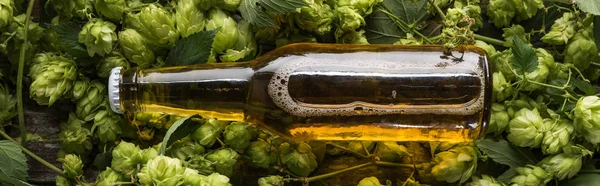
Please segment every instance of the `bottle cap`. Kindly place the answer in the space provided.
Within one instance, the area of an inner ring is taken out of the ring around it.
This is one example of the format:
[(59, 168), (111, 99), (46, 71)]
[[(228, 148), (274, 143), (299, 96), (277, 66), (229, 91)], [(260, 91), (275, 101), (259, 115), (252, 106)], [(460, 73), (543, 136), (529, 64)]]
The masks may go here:
[(116, 67), (111, 70), (110, 76), (108, 79), (108, 97), (110, 106), (113, 112), (120, 114), (124, 113), (121, 109), (119, 91), (119, 85), (121, 81), (122, 78), (121, 73), (122, 67)]

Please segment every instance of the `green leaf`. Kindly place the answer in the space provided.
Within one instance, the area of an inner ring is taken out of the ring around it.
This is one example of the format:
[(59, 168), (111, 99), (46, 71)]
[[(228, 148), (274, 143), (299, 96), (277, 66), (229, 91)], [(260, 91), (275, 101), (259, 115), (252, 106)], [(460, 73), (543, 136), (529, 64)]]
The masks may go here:
[(594, 16), (594, 21), (593, 25), (594, 25), (593, 31), (596, 45), (600, 47), (600, 16)]
[(187, 136), (192, 133), (203, 124), (196, 122), (192, 119), (202, 119), (202, 117), (196, 114), (194, 115), (182, 118), (176, 121), (169, 129), (166, 133), (160, 148), (158, 152), (160, 156), (165, 154), (166, 148), (173, 144), (175, 142)]
[(580, 79), (578, 79), (572, 78), (571, 81), (572, 84), (580, 90), (584, 92), (586, 96), (588, 96), (596, 94), (596, 88), (589, 82), (584, 81)]
[(5, 176), (7, 175), (0, 174), (0, 183), (4, 184), (2, 185), (6, 185), (11, 186), (9, 185), (16, 186), (30, 186), (32, 185), (28, 183), (21, 180), (16, 179), (11, 177)]
[(94, 160), (94, 166), (100, 170), (104, 170), (111, 165), (112, 157), (112, 153), (110, 152), (106, 152), (98, 154), (97, 154)]
[(517, 175), (518, 173), (516, 171), (516, 167), (514, 168), (510, 168), (504, 172), (504, 173), (497, 177), (497, 180), (502, 182), (505, 183), (509, 183), (513, 177)]
[(253, 25), (260, 27), (276, 27), (278, 26), (275, 22), (269, 15), (266, 11), (274, 12), (281, 15), (296, 11), (296, 9), (304, 6), (308, 6), (308, 4), (302, 0), (242, 0), (238, 8), (243, 18)]
[(402, 38), (406, 37), (404, 33), (411, 33), (424, 20), (429, 17), (427, 6), (427, 0), (422, 0), (414, 2), (403, 0), (384, 0), (380, 5), (375, 8), (374, 12), (370, 15), (366, 21), (366, 31), (365, 35), (370, 44), (390, 44), (395, 42)]
[(28, 168), (26, 162), (27, 160), (21, 149), (19, 145), (13, 142), (6, 140), (0, 140), (0, 175), (13, 178), (19, 180), (25, 181), (29, 177), (27, 172)]
[(520, 74), (529, 73), (533, 72), (537, 68), (538, 64), (538, 58), (533, 48), (525, 43), (522, 39), (517, 36), (513, 36), (513, 46), (511, 47), (513, 55), (512, 65)]
[(505, 140), (496, 141), (489, 139), (484, 139), (476, 141), (476, 146), (495, 162), (514, 168), (524, 166), (528, 164), (536, 164), (535, 159), (531, 152), (515, 146), (511, 144)]
[(212, 48), (212, 44), (214, 40), (215, 36), (219, 29), (198, 32), (191, 35), (178, 41), (173, 49), (171, 49), (168, 55), (165, 66), (181, 66), (206, 63), (211, 53)]
[(565, 181), (560, 183), (559, 185), (562, 186), (570, 186), (589, 185), (598, 185), (596, 184), (600, 183), (600, 174), (586, 173), (582, 174), (580, 174), (580, 175), (576, 177)]
[(585, 12), (590, 13), (594, 15), (600, 15), (600, 1), (594, 0), (576, 0), (575, 3), (579, 9), (580, 9)]
[(61, 24), (50, 27), (57, 33), (60, 42), (59, 46), (63, 51), (68, 53), (74, 57), (89, 57), (86, 48), (82, 44), (78, 42), (78, 37), (79, 33), (82, 29), (78, 24), (71, 22), (66, 22)]

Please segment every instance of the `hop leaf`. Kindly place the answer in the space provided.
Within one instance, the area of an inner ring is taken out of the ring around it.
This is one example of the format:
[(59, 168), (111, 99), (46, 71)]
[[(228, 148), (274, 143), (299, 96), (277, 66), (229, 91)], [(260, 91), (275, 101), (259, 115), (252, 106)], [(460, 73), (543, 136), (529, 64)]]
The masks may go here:
[(33, 79), (30, 89), (30, 95), (38, 104), (51, 106), (62, 97), (69, 94), (72, 88), (74, 82), (77, 76), (77, 68), (75, 62), (72, 60), (58, 55), (54, 53), (41, 53), (36, 55), (33, 61), (33, 64), (30, 70), (29, 77)]
[(116, 28), (116, 25), (110, 22), (99, 19), (94, 19), (87, 23), (82, 29), (78, 36), (78, 41), (81, 43), (86, 45), (89, 56), (92, 57), (96, 54), (103, 56), (110, 53), (113, 48), (113, 44), (118, 40), (115, 32)]

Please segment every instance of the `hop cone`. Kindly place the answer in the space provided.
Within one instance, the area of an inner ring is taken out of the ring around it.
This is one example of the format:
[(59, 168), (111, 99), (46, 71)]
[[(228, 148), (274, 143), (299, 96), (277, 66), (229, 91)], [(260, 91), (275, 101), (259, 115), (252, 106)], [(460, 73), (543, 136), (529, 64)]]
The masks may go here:
[(92, 148), (91, 137), (91, 132), (86, 128), (84, 128), (84, 121), (78, 119), (71, 113), (67, 122), (61, 124), (61, 129), (59, 135), (60, 142), (62, 149), (67, 153), (72, 153), (82, 155), (88, 152)]
[(120, 173), (114, 170), (109, 167), (107, 167), (106, 170), (103, 171), (99, 174), (97, 179), (96, 180), (96, 185), (99, 186), (111, 186), (114, 184), (113, 183), (125, 181), (124, 177), (125, 176)]
[(553, 175), (559, 180), (569, 179), (576, 175), (579, 171), (581, 169), (583, 156), (580, 154), (574, 154), (563, 153), (549, 156), (548, 156), (537, 164), (547, 172)]
[(210, 119), (201, 126), (192, 134), (192, 138), (198, 142), (200, 144), (204, 146), (211, 146), (215, 143), (217, 138), (221, 133), (222, 130), (220, 125), (218, 121), (214, 119)]
[(154, 62), (156, 58), (154, 53), (147, 43), (146, 39), (135, 30), (131, 29), (126, 29), (126, 30), (119, 32), (119, 37), (118, 41), (122, 48), (123, 52), (127, 59), (128, 59), (133, 63), (137, 64), (138, 68), (146, 68), (150, 67), (153, 62)]
[(382, 186), (382, 185), (379, 180), (379, 179), (373, 176), (369, 177), (366, 177), (360, 180), (358, 184), (358, 186)]
[(492, 177), (491, 177), (487, 175), (481, 175), (481, 178), (476, 176), (473, 176), (472, 178), (472, 182), (471, 182), (465, 185), (469, 186), (504, 186), (504, 184), (502, 182), (498, 181)]
[(231, 49), (236, 45), (239, 32), (238, 33), (237, 25), (236, 21), (232, 18), (231, 18), (229, 14), (219, 9), (211, 9), (208, 13), (208, 19), (206, 25), (206, 30), (212, 30), (219, 29), (214, 39), (213, 45), (213, 49), (216, 53), (221, 54), (225, 53), (227, 49)]
[(460, 146), (450, 149), (449, 151), (441, 152), (435, 155), (434, 160), (436, 164), (432, 169), (431, 172), (436, 180), (440, 181), (444, 181), (452, 183), (459, 181), (461, 183), (465, 182), (469, 178), (473, 175), (477, 167), (478, 153), (474, 147), (464, 145), (466, 146)]
[(275, 175), (273, 176), (262, 177), (258, 179), (258, 185), (261, 186), (283, 186), (284, 184), (284, 177)]
[(60, 176), (56, 176), (56, 186), (70, 186), (72, 185), (70, 181), (66, 178), (65, 177), (58, 175)]
[(132, 174), (137, 168), (137, 164), (143, 163), (141, 151), (139, 147), (132, 143), (122, 141), (113, 149), (112, 153), (111, 168), (126, 175)]
[(338, 0), (337, 3), (337, 7), (342, 7), (346, 6), (355, 10), (361, 15), (365, 16), (371, 14), (374, 6), (383, 1), (384, 0)]
[(251, 133), (249, 130), (250, 125), (236, 122), (232, 123), (226, 127), (223, 134), (224, 136), (224, 143), (228, 145), (232, 148), (238, 150), (243, 150), (247, 148), (250, 143), (250, 141), (252, 138)]
[(332, 27), (332, 23), (335, 17), (332, 10), (328, 5), (323, 3), (323, 1), (308, 1), (310, 6), (305, 6), (301, 7), (298, 13), (294, 14), (295, 22), (298, 26), (300, 28), (304, 30), (321, 36), (326, 34), (330, 32)]
[(285, 143), (280, 146), (281, 151), (282, 163), (286, 165), (286, 166), (291, 172), (296, 174), (300, 176), (308, 176), (312, 171), (316, 169), (317, 165), (316, 156), (312, 152), (311, 147), (307, 144), (301, 141), (300, 143), (292, 145)]
[(526, 166), (517, 168), (516, 169), (518, 175), (512, 178), (510, 183), (512, 183), (509, 185), (520, 186), (543, 186), (551, 180), (552, 176), (547, 172), (543, 169), (537, 166), (529, 165)]
[(542, 41), (549, 44), (557, 45), (561, 45), (566, 44), (569, 40), (575, 33), (575, 24), (574, 17), (573, 13), (569, 12), (565, 12), (562, 17), (556, 20), (555, 21), (551, 28), (549, 32), (541, 38)]
[(116, 141), (118, 135), (122, 134), (121, 133), (120, 123), (122, 122), (120, 116), (114, 113), (110, 110), (101, 110), (95, 113), (94, 120), (94, 124), (92, 127), (91, 131), (97, 139), (98, 138), (103, 143), (107, 143)]
[(205, 184), (203, 185), (220, 186), (231, 186), (233, 185), (229, 183), (230, 179), (227, 176), (218, 174), (219, 173), (215, 173), (208, 175), (206, 178)]
[(345, 32), (354, 31), (360, 27), (366, 24), (366, 23), (362, 15), (358, 12), (350, 7), (346, 6), (341, 6), (343, 7), (336, 7), (334, 11), (338, 19), (340, 24), (341, 24), (336, 32), (336, 37), (338, 38), (342, 36)]
[(87, 17), (88, 13), (92, 13), (92, 6), (91, 1), (87, 0), (52, 0), (50, 1), (53, 6), (53, 7), (59, 16), (67, 20), (71, 19), (75, 16), (80, 19), (83, 19)]
[(239, 159), (239, 154), (235, 151), (229, 148), (224, 148), (226, 149), (222, 149), (214, 151), (206, 156), (206, 159), (213, 162), (216, 171), (221, 174), (229, 177), (233, 174), (234, 166), (237, 161), (238, 157)]
[(206, 157), (201, 155), (196, 155), (189, 158), (191, 159), (187, 161), (188, 163), (188, 165), (187, 166), (196, 170), (200, 172), (198, 173), (204, 175), (209, 175), (216, 172), (215, 170), (214, 163), (211, 161), (206, 159)]
[(76, 104), (76, 112), (78, 117), (83, 120), (88, 121), (92, 120), (97, 110), (106, 98), (106, 86), (100, 81), (95, 80), (91, 82), (90, 86), (85, 94), (85, 96), (78, 100)]
[(508, 114), (504, 105), (496, 103), (492, 103), (492, 111), (490, 121), (490, 123), (486, 131), (487, 134), (493, 133), (494, 135), (498, 135), (505, 131), (506, 126), (507, 127), (510, 120), (510, 116)]
[(563, 54), (565, 55), (564, 62), (568, 64), (572, 64), (580, 70), (582, 71), (587, 69), (595, 58), (598, 53), (598, 49), (592, 37), (590, 32), (584, 29), (585, 30), (581, 30), (574, 35), (569, 42), (566, 47)]
[(9, 90), (8, 85), (0, 83), (0, 127), (2, 127), (1, 123), (2, 123), (9, 120), (14, 117), (17, 113), (16, 105), (17, 101), (15, 96), (11, 95)]
[(107, 56), (100, 60), (97, 67), (97, 73), (99, 77), (108, 78), (112, 69), (116, 67), (122, 67), (127, 70), (130, 66), (129, 62), (127, 60), (121, 53), (117, 51), (113, 51)]
[(74, 178), (82, 175), (83, 173), (83, 163), (79, 156), (72, 154), (68, 154), (63, 158), (58, 161), (62, 162), (63, 174), (69, 178)]
[(494, 72), (492, 76), (493, 76), (493, 97), (495, 101), (499, 102), (504, 100), (513, 95), (514, 95), (514, 90), (510, 82), (507, 82), (503, 73), (501, 72)]
[(142, 9), (137, 18), (138, 24), (136, 29), (142, 36), (152, 43), (164, 48), (172, 47), (179, 38), (179, 34), (175, 26), (175, 21), (172, 19), (172, 15), (168, 11), (153, 4), (150, 5)]
[(165, 185), (174, 186), (183, 184), (183, 179), (186, 168), (182, 166), (181, 160), (175, 158), (171, 158), (166, 156), (158, 156), (148, 162), (137, 175), (141, 184), (146, 185)]
[(33, 64), (30, 70), (29, 77), (33, 79), (30, 89), (30, 95), (39, 105), (52, 105), (60, 98), (70, 93), (72, 87), (77, 75), (77, 69), (75, 61), (58, 55), (53, 53), (39, 53), (34, 59)]
[(117, 26), (111, 22), (106, 21), (99, 19), (95, 19), (85, 24), (78, 36), (78, 41), (86, 45), (89, 57), (92, 57), (96, 54), (103, 56), (110, 53), (112, 51), (114, 42), (118, 41), (117, 40), (117, 36), (115, 32)]
[(89, 79), (81, 74), (80, 74), (78, 79), (74, 82), (73, 87), (71, 91), (71, 100), (74, 101), (78, 100), (83, 97), (85, 93), (87, 93), (88, 90), (90, 86), (90, 82)]
[(205, 148), (201, 145), (196, 142), (192, 141), (188, 138), (183, 139), (185, 140), (181, 140), (174, 143), (170, 146), (166, 153), (169, 157), (172, 157), (177, 158), (183, 161), (184, 161), (191, 157), (195, 155), (200, 155), (205, 153)]
[[(537, 48), (536, 53), (538, 57), (538, 63), (537, 67), (533, 72), (527, 73), (526, 73), (525, 77), (528, 81), (532, 81), (540, 83), (545, 83), (548, 76), (550, 72), (550, 68), (554, 66), (555, 66), (554, 58), (546, 50), (542, 49), (538, 49)], [(530, 91), (532, 91), (541, 88), (541, 85), (536, 84), (532, 83), (524, 83), (522, 86), (521, 90)]]
[(13, 10), (14, 4), (12, 0), (0, 0), (0, 28), (2, 28), (9, 25), (11, 22), (13, 18)]
[(406, 154), (408, 154), (408, 150), (405, 146), (397, 144), (396, 142), (382, 142), (378, 143), (377, 148), (375, 153), (382, 161), (397, 162), (401, 161), (401, 158)]
[(224, 9), (230, 11), (235, 12), (239, 6), (242, 0), (224, 0), (221, 6)]
[(203, 12), (195, 5), (194, 1), (178, 1), (176, 11), (174, 15), (174, 19), (176, 24), (177, 29), (182, 37), (184, 38), (190, 35), (203, 30), (205, 25), (205, 16)]
[(514, 114), (514, 117), (510, 120), (509, 125), (509, 133), (507, 137), (509, 141), (518, 146), (523, 147), (538, 147), (540, 146), (544, 136), (543, 132), (546, 128), (539, 113), (537, 109), (532, 110), (524, 108)]
[(571, 139), (573, 131), (573, 124), (570, 120), (566, 119), (560, 119), (556, 120), (548, 119), (543, 119), (544, 125), (549, 127), (547, 131), (545, 132), (541, 147), (542, 152), (546, 154), (555, 154), (560, 153), (565, 146), (568, 145)]
[(261, 139), (259, 139), (259, 140), (251, 142), (244, 152), (245, 158), (249, 160), (248, 163), (253, 166), (258, 167), (265, 168), (269, 168), (269, 165), (276, 160), (276, 156), (274, 147), (273, 147), (268, 143), (265, 141)]
[(600, 143), (600, 97), (596, 96), (587, 96), (579, 99), (574, 110), (575, 116), (574, 123), (578, 132), (582, 134), (585, 139), (591, 143), (596, 144)]
[(119, 21), (122, 19), (123, 15), (127, 8), (127, 5), (125, 0), (95, 0), (95, 7), (96, 11), (111, 20)]
[(511, 0), (515, 3), (516, 11), (517, 21), (520, 21), (528, 19), (536, 15), (538, 9), (540, 9), (544, 8), (544, 5), (542, 0)]
[(501, 28), (507, 26), (511, 23), (512, 18), (516, 15), (516, 10), (515, 12), (516, 7), (515, 3), (511, 0), (490, 0), (488, 5), (487, 8), (487, 14), (490, 19), (490, 20), (496, 27)]

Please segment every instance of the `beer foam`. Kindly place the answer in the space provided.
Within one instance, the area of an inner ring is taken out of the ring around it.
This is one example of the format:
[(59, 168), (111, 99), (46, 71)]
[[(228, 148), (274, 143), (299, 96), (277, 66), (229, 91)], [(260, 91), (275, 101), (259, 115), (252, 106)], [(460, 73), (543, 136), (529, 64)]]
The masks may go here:
[[(298, 57), (290, 60), (275, 71), (268, 85), (268, 93), (275, 104), (285, 111), (291, 114), (302, 117), (321, 116), (346, 116), (369, 115), (405, 114), (409, 115), (428, 114), (472, 115), (483, 110), (484, 103), (485, 75), (477, 60), (472, 60), (462, 61), (458, 63), (449, 63), (447, 60), (442, 62), (425, 61), (413, 62), (407, 61), (367, 60), (347, 60), (325, 59), (319, 59), (307, 57)], [(305, 67), (318, 68), (319, 66), (324, 67), (345, 67), (358, 68), (381, 69), (396, 71), (400, 71), (407, 68), (447, 68), (469, 70), (476, 73), (480, 80), (480, 88), (479, 97), (472, 101), (459, 107), (445, 108), (435, 107), (435, 105), (399, 105), (395, 106), (385, 105), (379, 105), (362, 102), (355, 102), (344, 108), (310, 107), (300, 104), (291, 97), (288, 88), (288, 84), (290, 77), (297, 69)]]

